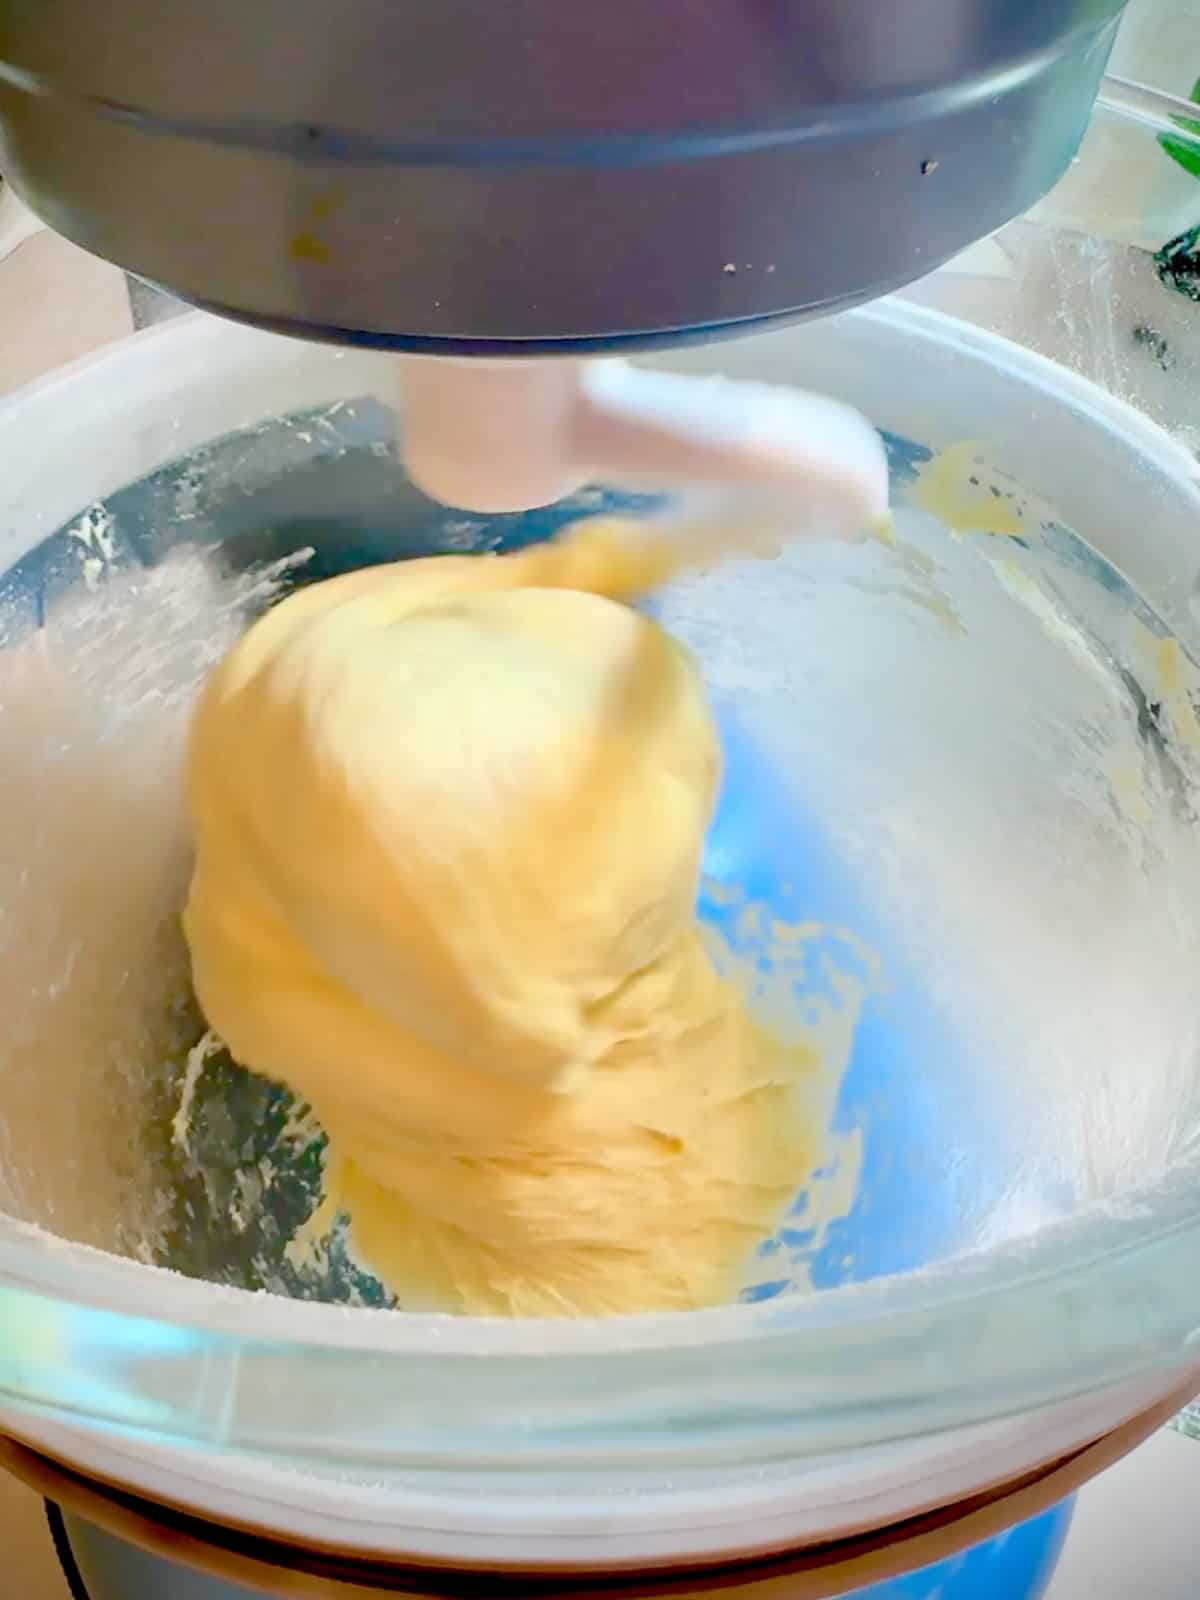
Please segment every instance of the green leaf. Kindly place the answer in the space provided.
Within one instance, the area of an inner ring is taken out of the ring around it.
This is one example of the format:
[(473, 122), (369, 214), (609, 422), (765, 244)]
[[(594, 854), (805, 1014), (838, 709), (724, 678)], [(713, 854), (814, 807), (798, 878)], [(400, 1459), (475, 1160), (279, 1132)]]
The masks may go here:
[[(1194, 136), (1195, 141), (1177, 139), (1169, 135), (1160, 135), (1158, 141), (1164, 152), (1184, 170), (1193, 176), (1200, 177), (1200, 120), (1176, 117), (1171, 120), (1185, 133)], [(1189, 97), (1191, 103), (1200, 105), (1200, 79), (1196, 80)]]

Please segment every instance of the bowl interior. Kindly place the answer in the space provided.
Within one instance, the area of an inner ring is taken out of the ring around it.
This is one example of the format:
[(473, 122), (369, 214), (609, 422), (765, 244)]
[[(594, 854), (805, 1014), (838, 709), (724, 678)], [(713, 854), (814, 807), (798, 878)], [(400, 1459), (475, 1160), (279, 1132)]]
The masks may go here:
[[(1195, 822), (1200, 676), (1179, 633), (1078, 526), (974, 438), (956, 439), (914, 404), (911, 425), (888, 434), (898, 513), (892, 537), (852, 546), (797, 544), (772, 561), (737, 561), (657, 595), (652, 606), (701, 661), (723, 732), (728, 772), (706, 854), (701, 912), (762, 1007), (784, 1006), (818, 1041), (825, 1065), (812, 1102), (827, 1135), (821, 1167), (798, 1175), (796, 1208), (750, 1272), (744, 1296), (756, 1300), (896, 1273), (1016, 1239), (1095, 1200), (1117, 1203), (1197, 1150), (1200, 1126), (1194, 974), (1200, 947), (1200, 848)], [(286, 1094), (208, 1047), (189, 989), (177, 922), (188, 866), (176, 787), (181, 739), (194, 686), (248, 617), (284, 588), (371, 562), (436, 551), (512, 549), (598, 510), (649, 505), (600, 488), (545, 513), (519, 518), (460, 518), (430, 504), (406, 482), (395, 448), (396, 418), (359, 366), (346, 368), (340, 394), (225, 427), (89, 499), (13, 561), (3, 579), (0, 678), (0, 1004), (11, 1023), (0, 1051), (0, 1210), (57, 1235), (225, 1284), (377, 1307), (389, 1299), (336, 1242), (314, 1268), (293, 1267), (285, 1247), (319, 1193), (321, 1139)]]

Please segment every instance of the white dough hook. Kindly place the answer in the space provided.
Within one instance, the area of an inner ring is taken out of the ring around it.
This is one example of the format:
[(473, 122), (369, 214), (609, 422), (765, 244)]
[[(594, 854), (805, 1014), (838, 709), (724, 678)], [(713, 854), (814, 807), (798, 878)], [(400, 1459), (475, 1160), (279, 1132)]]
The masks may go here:
[(860, 413), (837, 400), (781, 386), (648, 370), (620, 360), (463, 361), (414, 357), (400, 362), (405, 458), (412, 480), (425, 492), (446, 504), (476, 512), (514, 512), (552, 503), (597, 480), (631, 489), (728, 491), (774, 505), (790, 533), (853, 537), (885, 518), (888, 502), (887, 460), (880, 435)]

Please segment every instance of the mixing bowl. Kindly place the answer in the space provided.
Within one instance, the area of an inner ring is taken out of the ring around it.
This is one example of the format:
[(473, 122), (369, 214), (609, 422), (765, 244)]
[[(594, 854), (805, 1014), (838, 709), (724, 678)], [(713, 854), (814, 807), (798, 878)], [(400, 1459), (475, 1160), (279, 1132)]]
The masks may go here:
[[(726, 372), (804, 381), (853, 400), (888, 430), (899, 515), (890, 542), (798, 546), (673, 585), (654, 604), (702, 663), (725, 733), (729, 773), (707, 852), (704, 903), (767, 998), (781, 972), (758, 971), (766, 926), (793, 928), (783, 981), (826, 1046), (830, 1158), (760, 1262), (742, 1303), (701, 1313), (588, 1322), (491, 1323), (390, 1310), (344, 1260), (297, 1280), (281, 1247), (315, 1180), (316, 1147), (288, 1136), (278, 1094), (217, 1059), (185, 1061), (204, 1028), (187, 1001), (175, 919), (186, 872), (172, 768), (192, 683), (270, 587), (417, 550), (509, 547), (613, 501), (602, 490), (536, 519), (467, 520), (434, 507), (403, 482), (381, 358), (309, 347), (196, 317), (153, 330), (11, 398), (0, 416), (6, 656), (0, 661), (4, 1014), (0, 1378), (5, 1432), (99, 1477), (218, 1519), (353, 1552), (495, 1566), (631, 1566), (743, 1556), (867, 1528), (1004, 1482), (1071, 1452), (1200, 1378), (1193, 1265), (1200, 1247), (1200, 1082), (1192, 975), (1200, 945), (1200, 842), (1193, 815), (1200, 736), (1193, 705), (1200, 492), (1191, 455), (1124, 403), (1034, 354), (930, 310), (893, 302), (719, 351)], [(678, 366), (713, 365), (712, 351), (674, 357)]]

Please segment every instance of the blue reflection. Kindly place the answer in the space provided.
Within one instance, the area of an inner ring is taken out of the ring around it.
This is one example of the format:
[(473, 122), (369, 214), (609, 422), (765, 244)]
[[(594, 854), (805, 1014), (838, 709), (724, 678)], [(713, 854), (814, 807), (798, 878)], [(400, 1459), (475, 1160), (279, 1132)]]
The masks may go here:
[[(831, 930), (849, 929), (881, 959), (883, 987), (867, 999), (833, 1119), (835, 1133), (862, 1130), (864, 1155), (857, 1199), (848, 1217), (829, 1226), (808, 1264), (814, 1286), (827, 1287), (909, 1269), (947, 1256), (962, 1246), (966, 1221), (1000, 1203), (1007, 1177), (1002, 1152), (972, 1147), (970, 1162), (954, 1158), (958, 1129), (978, 1125), (979, 1077), (956, 1068), (968, 1044), (956, 1036), (878, 916), (870, 897), (793, 780), (778, 772), (741, 727), (734, 707), (719, 701), (716, 708), (725, 755), (725, 779), (705, 856), (705, 875), (718, 889), (703, 896), (700, 912), (740, 954), (755, 954), (738, 926), (739, 900), (762, 904), (781, 922), (815, 922)], [(844, 970), (848, 948), (834, 930), (815, 941), (809, 965), (815, 972), (823, 955)], [(785, 1286), (767, 1258), (762, 1281), (747, 1298), (769, 1299)], [(797, 1210), (795, 1242), (803, 1258), (803, 1196)], [(723, 891), (742, 891), (731, 906)]]
[(1074, 1508), (1074, 1500), (1070, 1500), (963, 1553), (913, 1573), (853, 1591), (845, 1600), (1040, 1600), (1059, 1559)]

